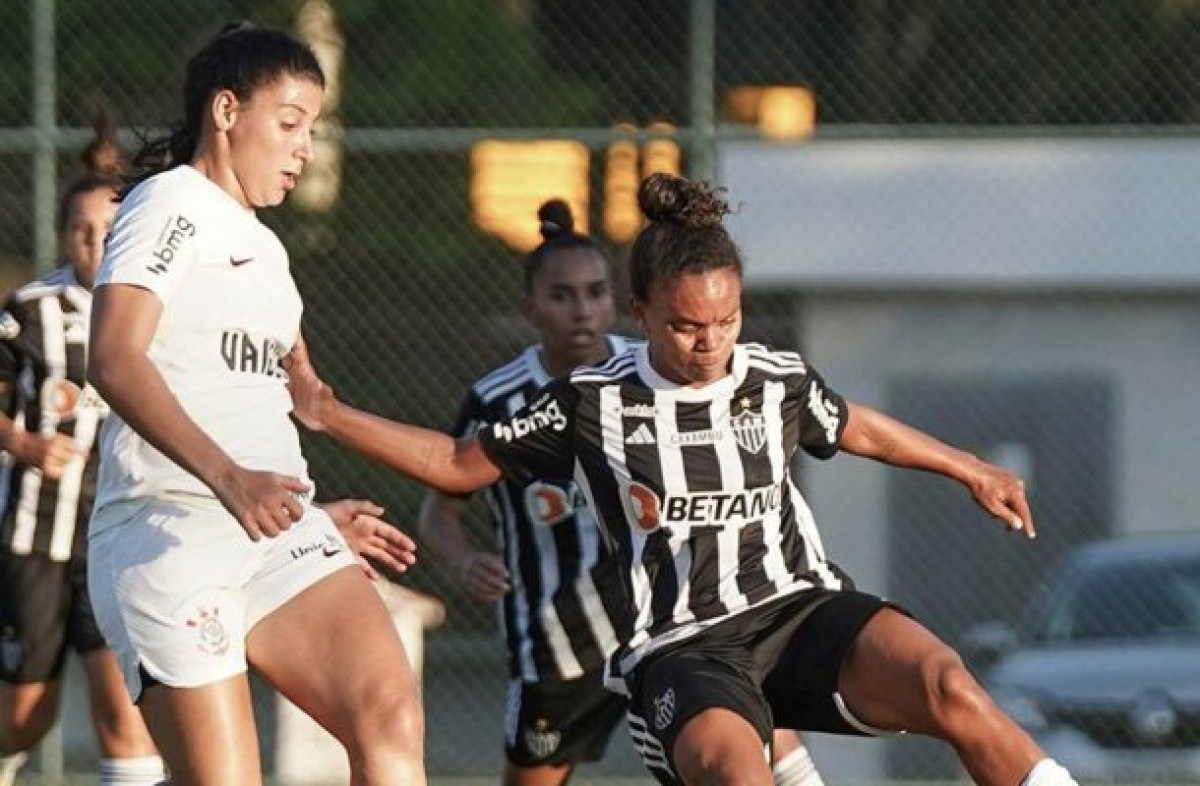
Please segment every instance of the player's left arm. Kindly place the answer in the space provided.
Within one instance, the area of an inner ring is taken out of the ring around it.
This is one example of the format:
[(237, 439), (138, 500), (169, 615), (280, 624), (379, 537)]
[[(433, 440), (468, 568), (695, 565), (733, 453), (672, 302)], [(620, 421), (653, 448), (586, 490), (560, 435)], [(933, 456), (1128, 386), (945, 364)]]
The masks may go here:
[(1033, 538), (1036, 532), (1026, 495), (1024, 482), (1012, 472), (983, 460), (968, 452), (947, 444), (928, 434), (905, 424), (888, 415), (860, 404), (847, 402), (847, 421), (838, 446), (842, 451), (901, 467), (917, 469), (940, 474), (956, 480), (966, 486), (977, 503), (991, 515), (1014, 531), (1024, 530), (1028, 537)]

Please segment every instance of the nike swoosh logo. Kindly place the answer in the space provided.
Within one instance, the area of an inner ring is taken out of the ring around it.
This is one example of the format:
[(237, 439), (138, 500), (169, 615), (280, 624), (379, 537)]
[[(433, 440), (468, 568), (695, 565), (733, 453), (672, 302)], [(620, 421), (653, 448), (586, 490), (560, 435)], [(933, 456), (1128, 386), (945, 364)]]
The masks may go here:
[(231, 265), (237, 267), (248, 263), (253, 261), (255, 257), (248, 257), (239, 259), (232, 256), (231, 255), (229, 260)]
[(327, 546), (322, 549), (322, 553), (324, 557), (331, 557), (341, 553), (342, 549), (338, 547), (331, 547)]

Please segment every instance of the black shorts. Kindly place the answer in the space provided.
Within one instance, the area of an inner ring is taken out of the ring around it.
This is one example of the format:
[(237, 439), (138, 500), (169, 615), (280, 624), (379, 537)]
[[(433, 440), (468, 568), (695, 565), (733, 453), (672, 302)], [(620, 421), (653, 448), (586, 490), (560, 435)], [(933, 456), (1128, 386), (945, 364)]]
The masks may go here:
[(598, 672), (576, 680), (561, 682), (526, 683), (518, 679), (509, 683), (505, 728), (507, 761), (518, 767), (571, 764), (596, 761), (602, 758), (613, 730), (625, 714), (626, 698), (603, 688), (602, 673)]
[(629, 681), (632, 695), (629, 714), (631, 736), (645, 763), (659, 781), (670, 786), (680, 784), (673, 768), (673, 746), (682, 727), (702, 711), (717, 707), (730, 709), (750, 722), (768, 747), (775, 727), (855, 736), (878, 733), (852, 718), (841, 705), (836, 691), (841, 667), (858, 634), (875, 613), (891, 604), (873, 595), (851, 591), (811, 590), (787, 597), (721, 623), (640, 663)]
[(0, 551), (0, 680), (12, 684), (54, 681), (61, 675), (68, 645), (81, 655), (104, 646), (105, 642), (94, 618), (87, 588), (86, 559), (74, 558), (66, 562), (53, 561), (43, 554), (18, 555)]

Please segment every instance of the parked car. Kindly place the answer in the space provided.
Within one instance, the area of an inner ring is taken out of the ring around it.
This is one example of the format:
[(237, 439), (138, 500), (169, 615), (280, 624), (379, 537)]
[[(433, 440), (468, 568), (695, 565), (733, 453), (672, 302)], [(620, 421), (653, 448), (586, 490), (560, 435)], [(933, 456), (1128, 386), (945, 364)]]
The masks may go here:
[(975, 630), (964, 645), (965, 652), (990, 649), (995, 662), (982, 676), (998, 704), (1080, 780), (1200, 781), (1200, 533), (1193, 535), (1124, 538), (1088, 545), (1076, 550), (1035, 599), (1018, 630), (994, 623)]

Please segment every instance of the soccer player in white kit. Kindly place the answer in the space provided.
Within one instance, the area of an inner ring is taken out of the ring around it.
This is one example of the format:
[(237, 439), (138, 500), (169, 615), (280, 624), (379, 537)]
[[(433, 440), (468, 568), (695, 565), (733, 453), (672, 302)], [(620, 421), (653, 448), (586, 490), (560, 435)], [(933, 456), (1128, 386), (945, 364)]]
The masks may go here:
[(992, 786), (1073, 786), (1074, 779), (994, 704), (953, 651), (895, 604), (853, 588), (826, 557), (810, 510), (790, 473), (791, 460), (801, 449), (819, 459), (841, 452), (939, 474), (961, 483), (984, 511), (1014, 531), (1035, 534), (1023, 483), (1013, 474), (836, 393), (798, 353), (738, 342), (742, 325), (742, 260), (722, 222), (728, 206), (709, 187), (659, 173), (642, 182), (637, 199), (648, 220), (630, 254), (632, 312), (646, 333), (646, 345), (551, 382), (519, 413), (461, 440), (363, 413), (337, 401), (298, 352), (291, 379), (298, 414), (306, 425), (443, 492), (461, 493), (498, 480), (552, 476), (577, 482), (622, 565), (622, 589), (635, 633), (609, 658), (606, 684), (629, 695), (632, 736), (648, 768), (664, 786), (772, 783), (766, 754), (772, 725), (855, 736), (910, 730), (950, 743), (974, 781)]
[(391, 618), (328, 515), (312, 503), (313, 490), (290, 413), (292, 405), (281, 360), (300, 339), (301, 300), (289, 270), (287, 253), (273, 232), (257, 220), (254, 210), (282, 203), (313, 154), (312, 133), (321, 105), (325, 79), (311, 50), (284, 31), (238, 25), (226, 28), (190, 59), (186, 70), (183, 123), (167, 138), (149, 143), (134, 161), (145, 173), (124, 195), (96, 282), (89, 379), (113, 410), (101, 436), (99, 491), (89, 533), (89, 584), (98, 620), (172, 776), (172, 784), (258, 784), (263, 781), (246, 672), (248, 665), (334, 735), (347, 749), (354, 784), (423, 784), (423, 719), (413, 675)]

